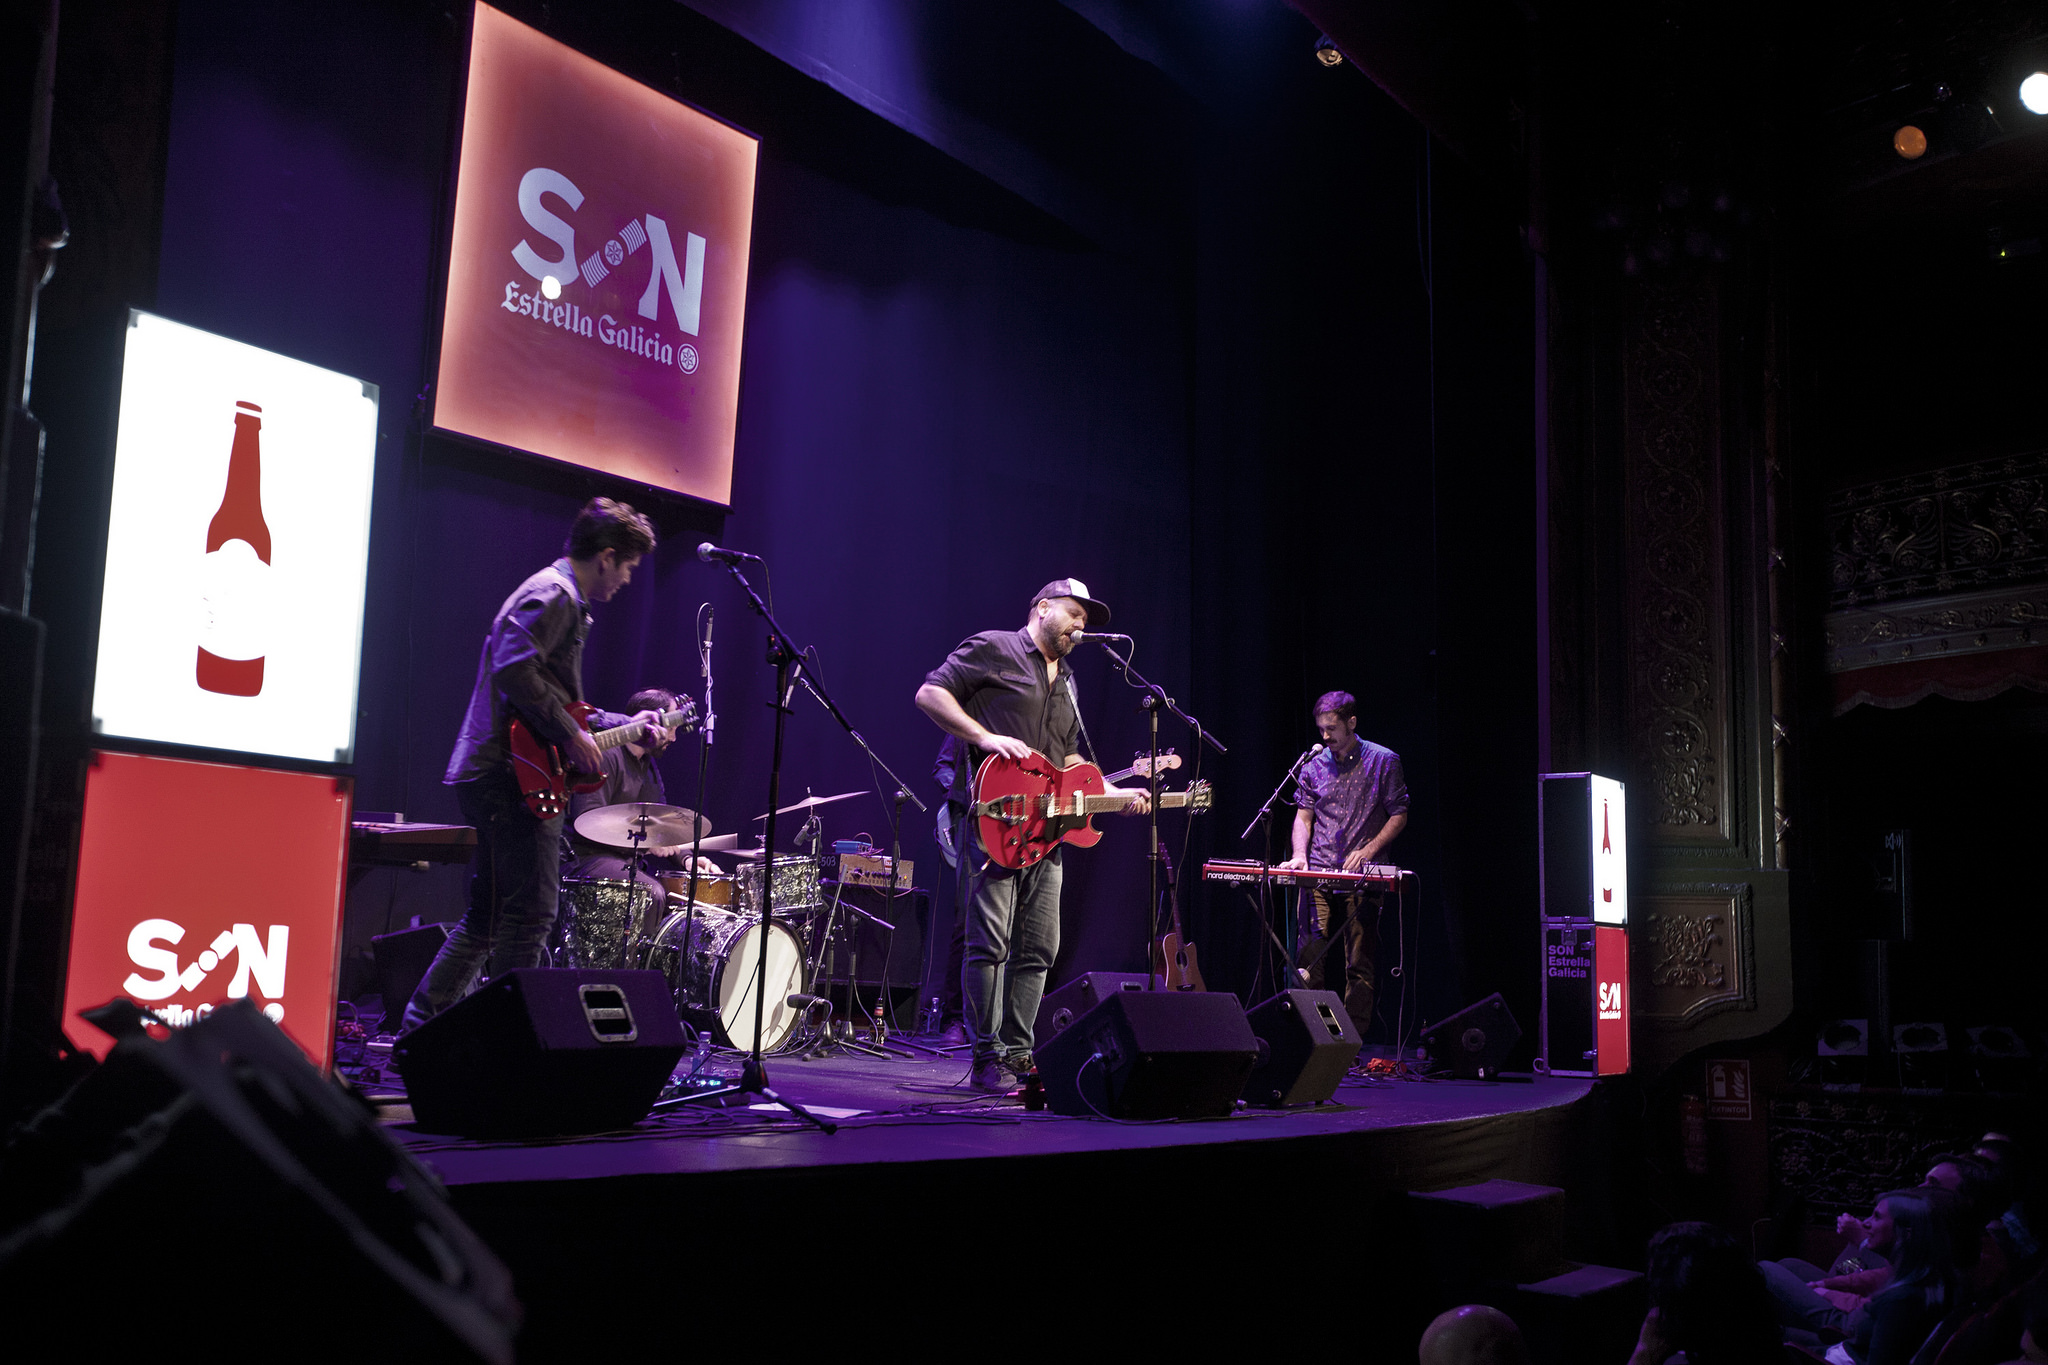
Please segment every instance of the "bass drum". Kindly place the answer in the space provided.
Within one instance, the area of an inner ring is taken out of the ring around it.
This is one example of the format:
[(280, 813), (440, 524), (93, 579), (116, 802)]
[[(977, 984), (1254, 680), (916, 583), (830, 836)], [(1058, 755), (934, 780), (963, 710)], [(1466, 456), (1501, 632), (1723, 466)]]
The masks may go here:
[[(754, 918), (699, 904), (692, 927), (686, 908), (672, 910), (648, 948), (647, 966), (663, 972), (672, 988), (679, 1013), (695, 1022), (710, 1023), (727, 1047), (752, 1049), (757, 975), (762, 943), (761, 924)], [(787, 1002), (790, 994), (802, 990), (802, 944), (786, 925), (772, 924), (767, 935), (766, 1006), (762, 1023), (762, 1052), (772, 1052), (786, 1042), (801, 1013)]]

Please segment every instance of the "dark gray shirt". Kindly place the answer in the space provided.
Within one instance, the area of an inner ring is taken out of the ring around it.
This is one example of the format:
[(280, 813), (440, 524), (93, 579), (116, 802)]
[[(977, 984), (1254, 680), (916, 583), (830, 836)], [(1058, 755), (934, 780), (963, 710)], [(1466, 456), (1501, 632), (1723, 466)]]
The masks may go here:
[[(515, 712), (542, 741), (560, 746), (568, 742), (575, 725), (567, 706), (583, 699), (580, 664), (591, 620), (568, 558), (564, 557), (525, 580), (500, 607), (484, 643), (470, 701), (443, 781), (449, 783), (471, 781), (508, 768), (507, 737)], [(624, 718), (601, 712), (591, 719), (600, 727), (623, 722)]]
[[(575, 832), (575, 820), (587, 811), (621, 803), (667, 804), (663, 781), (651, 755), (635, 755), (627, 745), (621, 745), (602, 753), (605, 781), (598, 789), (571, 795), (566, 830), (572, 852), (572, 869), (582, 875), (614, 875), (611, 869), (630, 856), (631, 850), (589, 841)], [(683, 865), (677, 857), (644, 857), (643, 866), (650, 869), (674, 869)]]
[(1339, 869), (1348, 853), (1369, 843), (1395, 815), (1407, 812), (1409, 797), (1399, 756), (1388, 748), (1360, 739), (1358, 750), (1348, 762), (1340, 761), (1328, 748), (1305, 764), (1298, 779), (1296, 804), (1315, 815), (1308, 860), (1311, 868)]
[[(924, 681), (952, 694), (969, 716), (995, 734), (1016, 737), (1060, 766), (1079, 751), (1079, 717), (1075, 708), (1071, 676), (1064, 663), (1057, 681), (1047, 682), (1046, 661), (1026, 629), (977, 633), (961, 643)], [(986, 752), (962, 742), (965, 754), (955, 770), (951, 799), (965, 806), (969, 787)]]

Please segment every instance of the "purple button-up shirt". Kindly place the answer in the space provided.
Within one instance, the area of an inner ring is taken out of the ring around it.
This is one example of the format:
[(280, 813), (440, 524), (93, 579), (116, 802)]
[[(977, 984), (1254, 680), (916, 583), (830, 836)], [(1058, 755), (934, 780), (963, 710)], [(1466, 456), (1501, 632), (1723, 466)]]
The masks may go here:
[(1305, 764), (1297, 782), (1296, 804), (1314, 816), (1308, 859), (1311, 868), (1339, 868), (1348, 854), (1370, 842), (1395, 815), (1407, 812), (1409, 797), (1399, 756), (1388, 748), (1360, 739), (1358, 750), (1348, 762), (1338, 760), (1328, 748)]

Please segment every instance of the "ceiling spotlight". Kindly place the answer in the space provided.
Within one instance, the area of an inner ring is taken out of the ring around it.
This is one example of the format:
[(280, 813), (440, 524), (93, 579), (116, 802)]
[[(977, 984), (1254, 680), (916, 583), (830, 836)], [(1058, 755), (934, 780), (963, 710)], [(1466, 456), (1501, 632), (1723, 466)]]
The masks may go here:
[(1892, 140), (1893, 149), (1901, 157), (1908, 160), (1918, 159), (1927, 151), (1928, 145), (1925, 133), (1916, 126), (1908, 124), (1897, 129)]
[(559, 280), (552, 275), (544, 276), (541, 282), (541, 291), (544, 297), (550, 300), (558, 298), (561, 293), (561, 285)]
[(2048, 72), (2037, 71), (2026, 78), (2019, 87), (2019, 94), (2022, 104), (2031, 112), (2037, 115), (2048, 115)]
[(1343, 63), (1344, 55), (1326, 34), (1321, 34), (1314, 50), (1315, 59), (1327, 67), (1334, 67)]

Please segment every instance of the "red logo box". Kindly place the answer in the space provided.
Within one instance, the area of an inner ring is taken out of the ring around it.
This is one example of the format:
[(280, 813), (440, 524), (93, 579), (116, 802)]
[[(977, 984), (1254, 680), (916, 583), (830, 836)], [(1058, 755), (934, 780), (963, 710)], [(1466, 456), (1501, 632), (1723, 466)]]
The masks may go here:
[(324, 1070), (331, 1062), (351, 796), (346, 778), (103, 752), (88, 775), (62, 1026), (73, 1044), (104, 1057), (112, 1041), (79, 1017), (81, 1011), (126, 995), (174, 1027), (188, 1024), (229, 999), (250, 997)]

